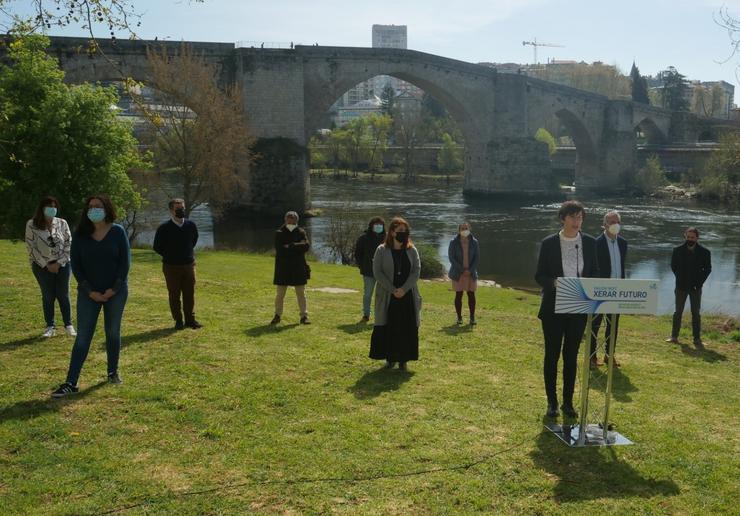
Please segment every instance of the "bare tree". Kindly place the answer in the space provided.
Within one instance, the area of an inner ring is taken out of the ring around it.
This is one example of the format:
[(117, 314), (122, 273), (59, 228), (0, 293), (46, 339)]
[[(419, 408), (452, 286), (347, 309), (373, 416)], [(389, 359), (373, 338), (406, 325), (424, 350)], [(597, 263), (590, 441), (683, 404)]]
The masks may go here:
[(356, 216), (352, 215), (357, 212), (356, 207), (353, 203), (348, 201), (343, 203), (341, 207), (330, 215), (328, 245), (334, 258), (340, 260), (343, 265), (352, 265), (354, 261), (354, 246), (356, 238), (362, 231), (364, 227), (363, 222)]
[[(252, 158), (249, 149), (253, 141), (247, 124), (241, 90), (235, 84), (219, 85), (219, 69), (208, 63), (201, 55), (197, 55), (189, 45), (183, 43), (178, 52), (171, 56), (163, 45), (160, 49), (148, 49), (147, 54), (151, 75), (151, 95), (135, 94), (137, 105), (148, 122), (151, 147), (156, 170), (160, 173), (171, 173), (177, 176), (182, 186), (182, 196), (189, 211), (206, 202), (216, 212), (237, 200), (246, 191), (249, 165)], [(167, 192), (169, 196), (181, 196), (172, 193)]]
[(423, 142), (423, 119), (418, 111), (396, 109), (393, 119), (396, 143), (402, 148), (402, 162), (404, 173), (404, 181), (415, 181), (417, 151), (417, 147)]

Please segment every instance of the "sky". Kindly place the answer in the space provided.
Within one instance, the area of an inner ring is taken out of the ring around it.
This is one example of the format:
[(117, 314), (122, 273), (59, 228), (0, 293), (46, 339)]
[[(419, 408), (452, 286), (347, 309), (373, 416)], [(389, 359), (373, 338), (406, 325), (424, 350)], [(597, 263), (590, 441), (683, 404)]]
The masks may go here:
[[(349, 0), (206, 0), (202, 4), (183, 0), (136, 0), (132, 3), (143, 16), (137, 35), (144, 39), (163, 39), (193, 41), (275, 43), (287, 47), (290, 43), (364, 47), (370, 47), (372, 24), (408, 25), (408, 48), (468, 62), (508, 62), (529, 63), (533, 61), (533, 47), (521, 45), (523, 40), (557, 44), (563, 47), (540, 47), (537, 60), (558, 59), (615, 64), (627, 74), (634, 60), (643, 75), (652, 75), (672, 65), (689, 79), (706, 81), (723, 80), (740, 87), (740, 53), (730, 58), (731, 43), (727, 32), (713, 20), (722, 6), (740, 19), (740, 0), (491, 0), (466, 1), (462, 0), (379, 0), (360, 2)], [(49, 35), (85, 36), (81, 28), (51, 29)], [(17, 0), (13, 3), (18, 10), (31, 3)], [(109, 33), (105, 27), (97, 27), (97, 33), (104, 38)]]

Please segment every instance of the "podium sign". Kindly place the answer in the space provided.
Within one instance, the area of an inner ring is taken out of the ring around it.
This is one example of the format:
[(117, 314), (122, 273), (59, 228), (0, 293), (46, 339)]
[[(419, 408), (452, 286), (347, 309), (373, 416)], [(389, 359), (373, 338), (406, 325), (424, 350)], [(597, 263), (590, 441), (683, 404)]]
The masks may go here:
[[(588, 314), (586, 327), (591, 336), (593, 316), (597, 314), (608, 314), (611, 329), (617, 327), (617, 314), (657, 314), (658, 280), (639, 280), (561, 277), (557, 279), (555, 306), (555, 314)], [(559, 424), (551, 423), (544, 425), (569, 446), (577, 447), (633, 444), (630, 440), (613, 430), (613, 426), (610, 422), (610, 406), (614, 365), (615, 332), (614, 330), (605, 346), (605, 355), (608, 356), (603, 420), (596, 424), (588, 424), (589, 394), (591, 380), (590, 367), (591, 359), (595, 357), (598, 350), (591, 354), (589, 343), (582, 344), (583, 354), (581, 369), (581, 407), (579, 424)]]
[(562, 277), (557, 279), (555, 313), (608, 314), (656, 314), (658, 303), (658, 280), (591, 278), (584, 278)]

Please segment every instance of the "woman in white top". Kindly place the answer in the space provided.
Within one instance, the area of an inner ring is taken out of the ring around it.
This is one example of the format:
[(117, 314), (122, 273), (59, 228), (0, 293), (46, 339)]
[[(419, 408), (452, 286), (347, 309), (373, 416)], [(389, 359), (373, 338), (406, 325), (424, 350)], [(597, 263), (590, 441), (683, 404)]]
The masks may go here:
[(57, 217), (60, 206), (57, 199), (49, 195), (40, 200), (33, 218), (26, 223), (25, 240), (33, 273), (41, 289), (43, 309), (46, 327), (43, 337), (47, 338), (55, 335), (54, 304), (58, 300), (66, 333), (72, 336), (76, 335), (72, 322), (69, 292), (71, 233), (67, 221)]

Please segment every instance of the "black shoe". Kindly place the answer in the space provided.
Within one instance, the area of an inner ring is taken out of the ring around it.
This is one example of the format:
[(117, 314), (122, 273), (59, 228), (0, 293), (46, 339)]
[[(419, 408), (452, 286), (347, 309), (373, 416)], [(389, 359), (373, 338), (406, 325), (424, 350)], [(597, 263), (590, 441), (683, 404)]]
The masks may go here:
[(404, 371), (408, 370), (407, 369), (406, 362), (399, 362), (399, 367), (398, 365), (399, 370)]
[(278, 324), (281, 320), (281, 316), (276, 314), (273, 318), (270, 323), (270, 325), (274, 325)]
[(300, 318), (300, 324), (308, 325), (312, 323), (309, 321), (307, 316), (304, 316)]
[(560, 407), (565, 417), (572, 418), (578, 418), (578, 414), (572, 405), (573, 404), (564, 404)]
[(193, 320), (188, 322), (186, 325), (188, 327), (192, 329), (198, 329), (202, 328), (202, 324), (197, 321), (198, 320), (193, 319)]
[(73, 394), (78, 393), (79, 389), (67, 382), (61, 384), (61, 386), (51, 393), (51, 397), (56, 398), (61, 398)]
[(693, 343), (696, 349), (701, 350), (705, 349), (703, 342), (702, 343), (701, 339), (695, 339)]
[(556, 418), (560, 415), (559, 414), (557, 403), (548, 403), (548, 407), (547, 409), (546, 416), (549, 418)]
[(391, 369), (393, 368), (395, 363), (390, 361), (386, 360), (384, 368), (387, 369)]
[(456, 324), (458, 325), (462, 325), (463, 323), (463, 319), (460, 315), (457, 319), (457, 320)]
[(361, 322), (365, 323), (369, 322), (369, 316), (365, 315), (362, 316)]
[(474, 317), (471, 317), (470, 320), (470, 326), (474, 326), (478, 324), (477, 323)]
[(108, 383), (116, 385), (123, 383), (118, 373), (109, 373), (107, 377), (108, 381)]
[(176, 321), (174, 328), (176, 330), (183, 330), (185, 327), (184, 323), (181, 321)]

